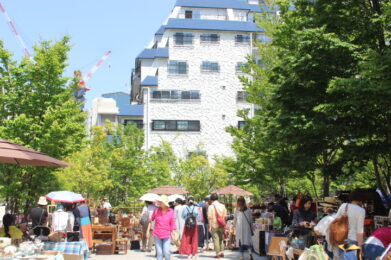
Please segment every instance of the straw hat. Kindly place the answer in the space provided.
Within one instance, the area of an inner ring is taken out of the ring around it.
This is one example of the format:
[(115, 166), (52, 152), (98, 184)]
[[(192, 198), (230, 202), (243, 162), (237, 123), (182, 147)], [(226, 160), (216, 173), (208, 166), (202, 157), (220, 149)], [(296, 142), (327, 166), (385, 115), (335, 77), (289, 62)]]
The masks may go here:
[(161, 195), (159, 199), (156, 200), (160, 202), (161, 202), (168, 207), (169, 207), (169, 200), (167, 196), (165, 195)]
[(338, 207), (338, 205), (337, 200), (333, 197), (326, 197), (325, 196), (324, 201), (320, 201), (319, 204), (320, 206), (325, 207)]
[(47, 205), (47, 201), (45, 197), (43, 196), (42, 195), (39, 199), (38, 203), (36, 204), (40, 205), (45, 206)]

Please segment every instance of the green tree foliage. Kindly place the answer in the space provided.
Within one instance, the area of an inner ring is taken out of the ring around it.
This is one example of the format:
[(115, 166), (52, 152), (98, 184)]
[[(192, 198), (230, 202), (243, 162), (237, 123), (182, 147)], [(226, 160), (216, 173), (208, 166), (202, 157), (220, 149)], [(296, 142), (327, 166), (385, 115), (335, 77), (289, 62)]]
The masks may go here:
[(216, 160), (214, 167), (210, 163), (204, 156), (200, 155), (194, 155), (184, 160), (180, 160), (176, 169), (174, 178), (177, 183), (182, 185), (196, 200), (202, 200), (205, 196), (209, 194), (213, 191), (219, 188), (226, 186), (229, 182), (229, 175), (220, 160)]
[(172, 183), (172, 173), (176, 163), (176, 158), (169, 143), (163, 142), (159, 147), (154, 147), (149, 151), (145, 151), (143, 147), (144, 143), (144, 139), (143, 130), (137, 128), (136, 124), (113, 126), (115, 125), (109, 122), (104, 127), (100, 126), (96, 126), (91, 129), (91, 138), (84, 149), (73, 154), (67, 159), (71, 163), (71, 167), (61, 169), (57, 174), (59, 182), (63, 184), (62, 188), (81, 193), (88, 193), (89, 197), (96, 200), (102, 197), (108, 197), (113, 206), (128, 206), (132, 201), (136, 200), (150, 189), (160, 186)]
[(257, 105), (259, 109), (253, 118), (248, 118), (246, 113), (242, 111), (240, 115), (246, 119), (246, 126), (241, 130), (230, 128), (229, 130), (236, 138), (233, 146), (238, 158), (232, 164), (243, 181), (248, 177), (251, 181), (264, 182), (266, 186), (280, 184), (289, 189), (289, 179), (296, 179), (305, 176), (312, 182), (314, 192), (318, 191), (319, 176), (323, 177), (323, 196), (328, 194), (331, 181), (337, 182), (332, 187), (353, 185), (340, 184), (342, 179), (353, 178), (352, 174), (370, 171), (375, 177), (378, 186), (384, 191), (390, 188), (390, 153), (391, 135), (389, 130), (390, 86), (390, 45), (385, 42), (390, 39), (390, 1), (384, 0), (359, 1), (353, 0), (335, 1), (319, 0), (313, 1), (303, 0), (279, 1), (280, 18), (276, 19), (266, 14), (261, 15), (260, 26), (265, 28), (272, 41), (264, 44), (258, 44), (261, 58), (265, 66), (258, 66), (250, 59), (248, 73), (251, 78), (241, 77), (242, 82), (249, 93), (248, 101)]
[[(81, 149), (85, 135), (85, 114), (80, 112), (80, 105), (73, 98), (72, 94), (78, 84), (77, 79), (63, 76), (67, 63), (67, 54), (70, 49), (69, 44), (69, 38), (65, 37), (57, 42), (42, 42), (34, 48), (35, 54), (32, 59), (25, 58), (20, 61), (13, 60), (11, 55), (3, 46), (0, 41), (0, 133), (1, 137), (18, 143), (60, 159), (65, 157), (73, 152)], [(2, 164), (0, 169), (1, 181), (1, 196), (6, 200), (11, 211), (16, 212), (22, 209), (26, 210), (34, 204), (39, 197), (57, 188), (58, 184), (53, 174), (54, 168), (34, 167), (22, 167), (10, 166)]]
[(67, 160), (72, 166), (59, 170), (56, 174), (62, 189), (64, 190), (68, 190), (80, 193), (86, 193), (93, 198), (99, 198), (104, 196), (106, 190), (114, 188), (114, 183), (112, 179), (110, 179), (110, 152), (107, 146), (108, 146), (107, 132), (105, 128), (98, 126), (94, 126), (91, 130), (91, 138), (85, 148), (70, 155)]

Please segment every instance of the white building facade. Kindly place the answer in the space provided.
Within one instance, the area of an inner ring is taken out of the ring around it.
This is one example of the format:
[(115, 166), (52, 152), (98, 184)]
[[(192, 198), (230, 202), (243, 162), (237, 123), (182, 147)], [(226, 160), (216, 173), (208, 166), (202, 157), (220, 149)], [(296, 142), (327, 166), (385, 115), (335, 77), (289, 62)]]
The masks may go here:
[(131, 100), (144, 105), (144, 122), (146, 148), (160, 145), (162, 140), (170, 142), (176, 154), (181, 157), (185, 157), (190, 153), (201, 150), (211, 159), (216, 155), (232, 156), (233, 152), (231, 148), (233, 138), (225, 131), (228, 126), (242, 127), (243, 119), (236, 116), (239, 109), (249, 109), (250, 117), (254, 112), (253, 105), (245, 101), (245, 93), (238, 76), (243, 74), (240, 69), (246, 62), (246, 57), (255, 53), (252, 42), (256, 34), (262, 34), (262, 30), (255, 25), (253, 16), (254, 12), (259, 12), (260, 7), (257, 1), (229, 0), (178, 0), (169, 17), (156, 33), (150, 44), (136, 57), (135, 68), (132, 74), (132, 81)]

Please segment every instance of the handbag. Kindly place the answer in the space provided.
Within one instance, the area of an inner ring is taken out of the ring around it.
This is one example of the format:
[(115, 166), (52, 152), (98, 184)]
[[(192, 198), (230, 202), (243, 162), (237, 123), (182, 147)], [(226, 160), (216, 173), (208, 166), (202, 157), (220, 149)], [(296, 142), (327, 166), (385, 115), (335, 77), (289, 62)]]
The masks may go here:
[(254, 232), (251, 224), (245, 213), (242, 211), (241, 211), (245, 217), (246, 220), (250, 227), (251, 235), (252, 236), (254, 236)]
[(224, 218), (218, 214), (217, 210), (215, 206), (216, 205), (213, 205), (215, 209), (215, 213), (218, 225), (220, 226), (218, 227), (224, 227), (226, 226), (226, 222)]
[(332, 221), (330, 225), (329, 232), (329, 239), (332, 244), (340, 244), (344, 242), (347, 238), (348, 237), (349, 225), (348, 217), (347, 213), (349, 204), (346, 204), (345, 210), (344, 214)]

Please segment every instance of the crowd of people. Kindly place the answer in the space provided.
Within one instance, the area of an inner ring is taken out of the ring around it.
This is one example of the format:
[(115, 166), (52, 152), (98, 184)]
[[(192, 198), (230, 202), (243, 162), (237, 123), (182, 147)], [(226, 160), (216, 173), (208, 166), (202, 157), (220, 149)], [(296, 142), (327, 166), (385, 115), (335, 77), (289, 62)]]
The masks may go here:
[[(223, 258), (227, 239), (227, 234), (230, 230), (234, 234), (233, 247), (239, 250), (241, 260), (248, 254), (248, 259), (252, 260), (254, 228), (258, 219), (263, 218), (272, 219), (272, 230), (281, 232), (289, 237), (289, 246), (301, 250), (308, 248), (312, 245), (320, 243), (324, 246), (324, 250), (330, 259), (357, 259), (360, 254), (365, 259), (374, 260), (382, 254), (391, 243), (391, 227), (384, 226), (376, 230), (371, 234), (365, 233), (364, 224), (367, 213), (365, 207), (365, 196), (358, 190), (354, 190), (349, 195), (349, 199), (343, 203), (338, 203), (335, 197), (328, 197), (316, 204), (310, 196), (303, 195), (295, 196), (290, 202), (285, 198), (276, 196), (273, 202), (265, 203), (246, 203), (245, 197), (239, 197), (233, 205), (232, 214), (228, 214), (226, 206), (220, 202), (218, 194), (212, 194), (197, 203), (192, 195), (185, 198), (178, 198), (174, 201), (169, 201), (168, 197), (162, 194), (157, 201), (146, 201), (139, 220), (142, 229), (141, 246), (141, 251), (151, 252), (155, 247), (157, 260), (169, 260), (171, 254), (178, 254), (186, 256), (190, 259), (194, 259), (205, 251), (212, 250), (211, 243), (215, 253), (214, 258)], [(84, 200), (76, 204), (57, 203), (55, 210), (49, 215), (45, 196), (38, 199), (37, 206), (30, 211), (31, 226), (29, 231), (25, 223), (15, 227), (15, 216), (6, 213), (3, 218), (3, 226), (0, 230), (0, 237), (8, 237), (14, 239), (31, 239), (31, 235), (39, 236), (43, 235), (48, 236), (50, 240), (58, 241), (65, 232), (78, 232), (79, 237), (87, 242), (89, 248), (93, 248), (92, 235), (92, 216), (98, 216), (102, 213), (106, 216), (110, 215), (112, 207), (106, 199), (101, 199), (98, 207), (91, 208)], [(336, 243), (333, 239), (333, 224), (339, 219), (346, 217), (348, 223), (346, 238), (343, 243)], [(319, 212), (316, 206), (320, 206), (324, 212)], [(229, 230), (228, 222), (233, 224)]]
[[(245, 198), (239, 197), (235, 205), (232, 217), (235, 240), (235, 246), (240, 252), (240, 260), (244, 259), (247, 251), (249, 259), (253, 259), (252, 252), (253, 222), (260, 217), (273, 216), (273, 230), (278, 230), (290, 237), (289, 246), (302, 250), (320, 242), (324, 245), (324, 250), (330, 259), (356, 259), (362, 254), (365, 259), (375, 259), (381, 255), (391, 243), (391, 227), (383, 227), (378, 229), (365, 240), (364, 221), (366, 214), (364, 207), (364, 195), (358, 190), (350, 192), (349, 201), (341, 204), (333, 197), (328, 197), (318, 203), (324, 212), (317, 212), (316, 204), (310, 196), (297, 196), (289, 203), (286, 198), (275, 197), (275, 201), (264, 204), (259, 203), (253, 204), (246, 204)], [(170, 259), (170, 253), (186, 255), (189, 259), (193, 259), (205, 250), (210, 250), (209, 243), (212, 238), (216, 258), (224, 258), (224, 235), (227, 231), (226, 222), (230, 217), (224, 204), (219, 202), (217, 193), (206, 197), (202, 202), (196, 203), (193, 197), (189, 196), (186, 200), (178, 199), (173, 203), (169, 203), (167, 196), (162, 196), (156, 205), (148, 200), (141, 215), (141, 222), (143, 226), (142, 251), (151, 251), (155, 243), (157, 259)], [(331, 225), (335, 220), (346, 215), (348, 220), (348, 230), (347, 237), (343, 244), (337, 244), (330, 239)], [(172, 244), (176, 246), (176, 251), (170, 252)]]

